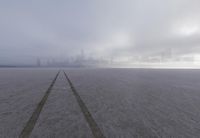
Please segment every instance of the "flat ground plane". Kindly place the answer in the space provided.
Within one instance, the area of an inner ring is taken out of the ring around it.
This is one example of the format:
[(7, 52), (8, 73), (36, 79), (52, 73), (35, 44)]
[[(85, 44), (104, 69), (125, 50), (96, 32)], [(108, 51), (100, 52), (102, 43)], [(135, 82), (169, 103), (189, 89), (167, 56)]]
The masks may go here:
[(15, 69), (5, 69), (0, 69), (0, 138), (15, 138), (19, 137), (42, 138), (100, 138), (104, 137), (109, 138), (191, 138), (196, 138), (200, 137), (200, 70), (158, 69), (61, 69), (58, 75), (59, 69)]

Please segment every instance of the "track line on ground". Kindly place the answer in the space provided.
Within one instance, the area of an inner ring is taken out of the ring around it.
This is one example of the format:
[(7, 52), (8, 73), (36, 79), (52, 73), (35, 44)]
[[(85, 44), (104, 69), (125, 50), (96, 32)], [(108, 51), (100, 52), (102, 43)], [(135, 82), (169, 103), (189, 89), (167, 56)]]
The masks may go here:
[(52, 82), (47, 90), (45, 94), (41, 100), (32, 114), (30, 118), (26, 124), (24, 128), (20, 134), (19, 138), (28, 138), (30, 135), (38, 119), (43, 107), (46, 102), (46, 100), (47, 100), (50, 93), (52, 89), (52, 87), (53, 87), (60, 72), (60, 70), (56, 75)]
[(92, 116), (85, 104), (77, 92), (71, 81), (66, 73), (63, 71), (66, 78), (69, 84), (74, 95), (75, 96), (78, 103), (85, 118), (87, 122), (88, 123), (91, 130), (93, 134), (94, 138), (105, 138), (105, 136), (103, 134), (95, 121)]

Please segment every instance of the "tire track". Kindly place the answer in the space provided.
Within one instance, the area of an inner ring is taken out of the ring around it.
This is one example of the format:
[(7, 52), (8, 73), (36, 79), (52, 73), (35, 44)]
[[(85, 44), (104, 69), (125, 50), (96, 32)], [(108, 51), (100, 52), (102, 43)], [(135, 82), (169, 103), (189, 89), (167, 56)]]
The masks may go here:
[(69, 84), (74, 95), (75, 96), (78, 103), (85, 118), (87, 122), (88, 123), (91, 130), (93, 134), (94, 138), (105, 138), (105, 136), (103, 134), (95, 121), (92, 116), (85, 104), (77, 92), (71, 81), (65, 72), (63, 71), (66, 78)]
[(41, 100), (32, 114), (30, 118), (26, 124), (24, 128), (20, 134), (19, 138), (28, 138), (30, 135), (38, 119), (43, 107), (46, 102), (46, 100), (47, 100), (50, 93), (52, 89), (52, 87), (53, 87), (60, 72), (60, 70), (56, 75), (52, 82), (47, 90), (45, 94)]

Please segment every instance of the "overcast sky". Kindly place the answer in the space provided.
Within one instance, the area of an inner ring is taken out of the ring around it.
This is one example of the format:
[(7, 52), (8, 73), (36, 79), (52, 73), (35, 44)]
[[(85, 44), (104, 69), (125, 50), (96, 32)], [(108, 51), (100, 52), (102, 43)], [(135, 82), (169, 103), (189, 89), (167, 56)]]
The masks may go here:
[(121, 60), (135, 58), (158, 57), (164, 53), (166, 58), (168, 53), (172, 54), (176, 57), (192, 57), (196, 60), (200, 60), (200, 1), (198, 0), (0, 0), (0, 64), (26, 63), (35, 61), (38, 57), (43, 59), (47, 58), (64, 59), (70, 56), (76, 56), (82, 49), (88, 56), (100, 58), (116, 58), (116, 60)]

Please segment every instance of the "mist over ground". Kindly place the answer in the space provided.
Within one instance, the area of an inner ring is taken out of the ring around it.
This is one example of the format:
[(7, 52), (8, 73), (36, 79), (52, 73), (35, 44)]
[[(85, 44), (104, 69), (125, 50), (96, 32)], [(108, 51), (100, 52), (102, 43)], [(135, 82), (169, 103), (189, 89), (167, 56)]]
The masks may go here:
[(0, 5), (0, 65), (16, 65), (49, 66), (89, 66), (112, 67), (187, 67), (191, 68), (200, 67), (200, 11), (199, 9), (200, 1), (196, 0), (142, 0), (100, 0), (102, 1), (87, 0), (83, 1), (79, 0), (68, 1), (62, 0), (57, 1), (41, 0), (30, 1), (22, 0), (17, 1), (11, 0), (1, 0)]

